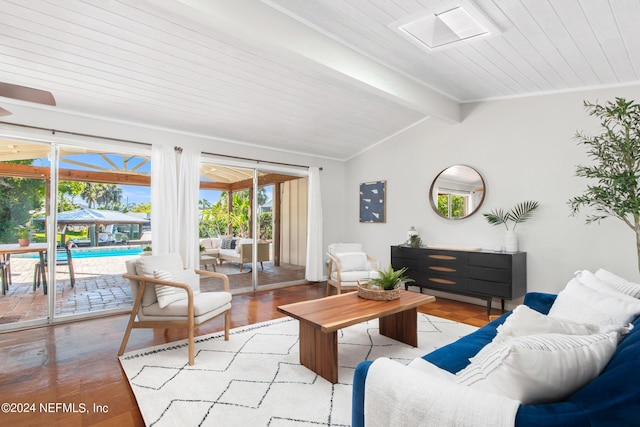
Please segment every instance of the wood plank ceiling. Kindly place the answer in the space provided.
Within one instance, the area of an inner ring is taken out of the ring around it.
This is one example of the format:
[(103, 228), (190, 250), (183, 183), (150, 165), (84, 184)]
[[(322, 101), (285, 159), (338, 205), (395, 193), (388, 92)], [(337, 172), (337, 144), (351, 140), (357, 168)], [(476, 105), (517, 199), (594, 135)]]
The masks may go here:
[[(239, 2), (224, 0), (0, 0), (0, 81), (51, 91), (58, 105), (38, 108), (107, 118), (197, 134), (241, 144), (334, 159), (345, 160), (429, 117), (436, 117), (455, 124), (461, 103), (603, 86), (638, 83), (640, 66), (640, 0), (476, 0), (471, 2), (501, 29), (496, 36), (429, 53), (402, 38), (390, 25), (413, 14), (467, 1), (415, 0), (244, 0)], [(10, 111), (25, 103), (0, 96), (0, 107)], [(29, 120), (17, 113), (1, 118), (23, 124)]]

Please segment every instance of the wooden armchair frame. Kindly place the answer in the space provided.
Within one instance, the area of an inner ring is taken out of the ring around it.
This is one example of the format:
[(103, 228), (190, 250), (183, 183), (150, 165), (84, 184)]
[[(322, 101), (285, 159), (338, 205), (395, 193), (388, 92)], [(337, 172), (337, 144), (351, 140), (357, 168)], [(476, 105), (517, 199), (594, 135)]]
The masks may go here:
[[(188, 357), (190, 366), (194, 365), (195, 349), (195, 330), (201, 325), (224, 314), (224, 337), (225, 341), (229, 341), (230, 309), (229, 309), (198, 324), (195, 324), (194, 301), (195, 297), (191, 288), (188, 284), (174, 281), (161, 280), (152, 277), (125, 273), (122, 277), (132, 280), (138, 281), (139, 285), (138, 291), (118, 354), (119, 357), (124, 353), (132, 328), (151, 328), (155, 329), (162, 328), (166, 330), (169, 328), (184, 328), (188, 329)], [(163, 285), (175, 287), (183, 289), (187, 292), (188, 298), (188, 306), (185, 320), (136, 320), (137, 315), (142, 303), (144, 292), (147, 285)], [(206, 276), (218, 278), (223, 280), (225, 292), (229, 292), (230, 286), (228, 277), (221, 273), (207, 271), (196, 269), (194, 272), (201, 276)]]

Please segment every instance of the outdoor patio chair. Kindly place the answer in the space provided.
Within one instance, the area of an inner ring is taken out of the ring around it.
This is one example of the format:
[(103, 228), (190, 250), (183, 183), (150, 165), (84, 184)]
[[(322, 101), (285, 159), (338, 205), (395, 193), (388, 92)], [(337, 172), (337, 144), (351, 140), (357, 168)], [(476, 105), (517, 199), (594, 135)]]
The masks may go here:
[[(130, 318), (118, 353), (118, 357), (124, 353), (132, 328), (158, 328), (167, 330), (169, 328), (188, 328), (188, 363), (193, 366), (195, 355), (194, 333), (196, 329), (205, 322), (224, 314), (224, 334), (225, 340), (229, 339), (231, 299), (229, 280), (227, 276), (216, 272), (200, 270), (185, 270), (179, 253), (160, 255), (143, 256), (125, 262), (127, 273), (122, 276), (129, 279), (134, 303)], [(224, 291), (216, 292), (200, 292), (200, 276), (217, 278), (223, 281)]]
[(0, 277), (2, 289), (2, 295), (4, 295), (8, 292), (9, 288), (10, 273), (8, 261), (4, 260), (0, 260), (0, 272), (1, 276)]
[(358, 280), (364, 281), (376, 276), (379, 266), (377, 261), (372, 257), (366, 254), (362, 244), (358, 243), (335, 243), (329, 245), (327, 254), (329, 258), (328, 265), (328, 275), (326, 295), (330, 295), (331, 291), (331, 287), (335, 287), (338, 295), (344, 290), (357, 290)]
[[(71, 288), (73, 288), (75, 284), (75, 275), (72, 257), (71, 248), (75, 243), (71, 240), (66, 242), (65, 246), (56, 250), (56, 254), (55, 265), (67, 265), (69, 269), (69, 276)], [(39, 261), (34, 267), (34, 273), (33, 290), (36, 291), (36, 288), (42, 284), (44, 294), (47, 294), (46, 269), (48, 266), (48, 257), (44, 256), (44, 270), (41, 266)]]

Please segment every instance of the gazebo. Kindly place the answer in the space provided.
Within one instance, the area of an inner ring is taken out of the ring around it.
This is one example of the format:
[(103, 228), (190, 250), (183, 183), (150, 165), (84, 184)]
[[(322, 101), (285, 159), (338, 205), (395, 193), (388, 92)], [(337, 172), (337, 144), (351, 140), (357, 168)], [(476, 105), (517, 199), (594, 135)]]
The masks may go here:
[[(106, 226), (119, 224), (134, 225), (141, 225), (149, 222), (149, 220), (117, 211), (92, 209), (88, 208), (83, 208), (74, 210), (61, 212), (57, 214), (57, 222), (59, 227), (62, 227), (62, 233), (61, 244), (64, 244), (66, 240), (66, 227), (69, 225), (78, 225), (97, 226), (102, 225)], [(89, 234), (90, 238), (90, 242), (75, 242), (80, 244), (85, 243), (95, 246), (101, 243), (100, 235), (105, 233), (106, 237), (102, 243), (111, 243), (111, 232), (103, 233), (99, 233), (96, 227), (94, 232)], [(44, 217), (37, 217), (33, 221), (44, 221)]]

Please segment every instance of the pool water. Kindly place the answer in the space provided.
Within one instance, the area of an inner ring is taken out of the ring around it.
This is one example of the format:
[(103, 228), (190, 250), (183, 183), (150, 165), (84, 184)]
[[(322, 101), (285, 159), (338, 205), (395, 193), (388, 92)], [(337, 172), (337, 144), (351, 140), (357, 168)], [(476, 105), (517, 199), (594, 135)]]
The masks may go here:
[[(72, 248), (71, 251), (73, 259), (86, 258), (95, 258), (119, 256), (134, 256), (139, 255), (142, 251), (143, 247), (100, 247), (98, 248)], [(14, 255), (25, 258), (37, 258), (39, 257), (38, 253), (27, 253), (29, 254)], [(60, 258), (66, 258), (66, 254), (63, 252), (60, 256)]]
[(100, 257), (123, 256), (128, 256), (139, 255), (142, 251), (143, 247), (107, 247), (105, 248), (73, 248), (71, 251), (73, 258), (95, 258)]

